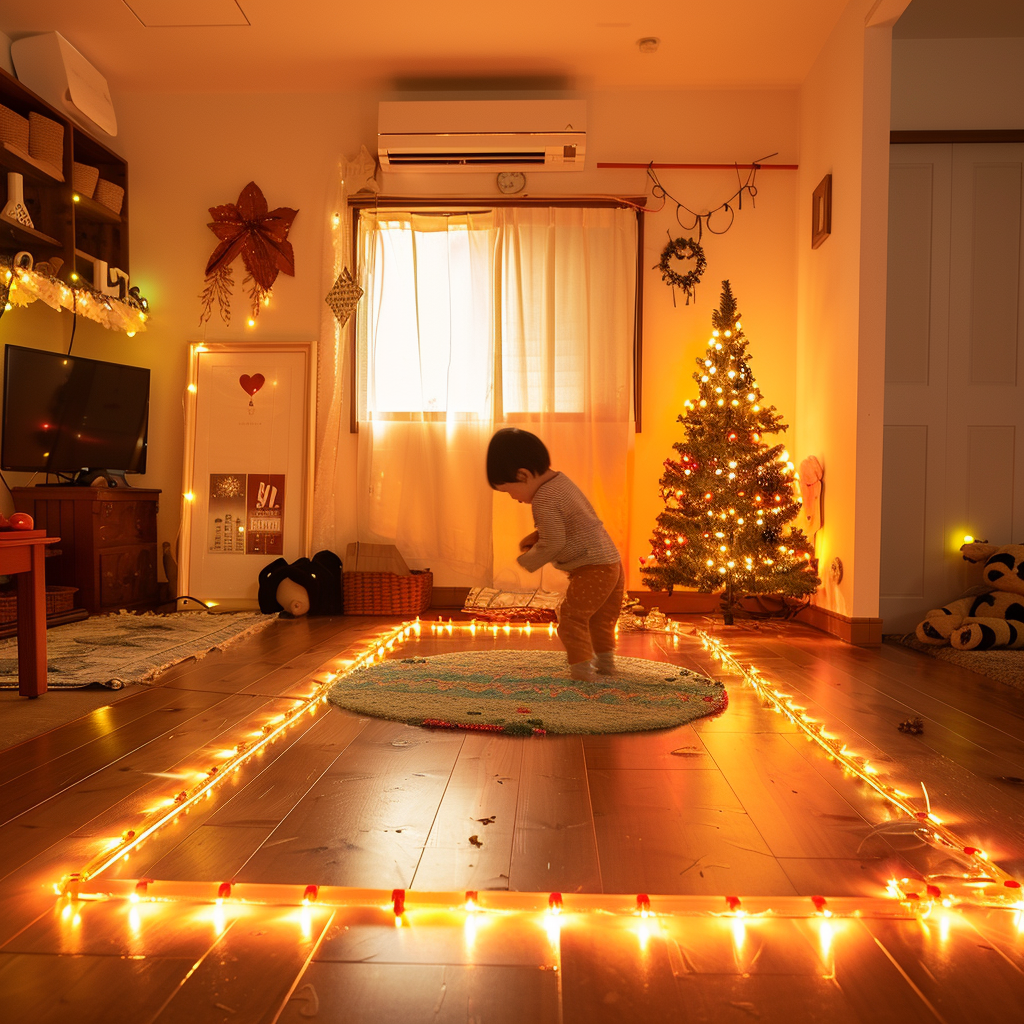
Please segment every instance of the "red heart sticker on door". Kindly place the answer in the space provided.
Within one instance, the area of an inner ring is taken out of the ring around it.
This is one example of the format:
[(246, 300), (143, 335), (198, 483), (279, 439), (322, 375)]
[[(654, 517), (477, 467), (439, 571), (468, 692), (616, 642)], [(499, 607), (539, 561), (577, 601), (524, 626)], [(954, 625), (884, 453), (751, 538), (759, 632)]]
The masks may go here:
[(251, 376), (247, 374), (240, 375), (239, 384), (244, 391), (252, 397), (263, 387), (265, 380), (263, 375), (258, 373)]

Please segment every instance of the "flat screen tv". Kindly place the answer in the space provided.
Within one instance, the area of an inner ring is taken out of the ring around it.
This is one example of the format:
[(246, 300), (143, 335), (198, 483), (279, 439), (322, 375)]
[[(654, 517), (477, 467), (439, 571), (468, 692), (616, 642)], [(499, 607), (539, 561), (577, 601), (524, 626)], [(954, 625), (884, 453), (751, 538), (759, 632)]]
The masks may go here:
[(107, 471), (119, 475), (145, 472), (146, 463), (150, 369), (9, 345), (5, 346), (0, 467), (4, 470), (38, 472), (83, 478), (96, 471)]

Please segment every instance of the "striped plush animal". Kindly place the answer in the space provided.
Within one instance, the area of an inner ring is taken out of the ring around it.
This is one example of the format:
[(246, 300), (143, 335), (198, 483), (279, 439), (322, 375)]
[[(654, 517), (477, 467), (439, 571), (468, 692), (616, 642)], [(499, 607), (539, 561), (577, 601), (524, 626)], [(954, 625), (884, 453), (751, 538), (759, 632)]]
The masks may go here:
[(926, 620), (918, 625), (915, 632), (918, 639), (926, 644), (947, 645), (963, 650), (998, 648), (1024, 648), (1024, 544), (998, 545), (975, 542), (961, 547), (965, 559), (972, 562), (984, 561), (982, 577), (984, 583), (993, 588), (992, 592), (979, 596), (965, 597), (928, 613)]

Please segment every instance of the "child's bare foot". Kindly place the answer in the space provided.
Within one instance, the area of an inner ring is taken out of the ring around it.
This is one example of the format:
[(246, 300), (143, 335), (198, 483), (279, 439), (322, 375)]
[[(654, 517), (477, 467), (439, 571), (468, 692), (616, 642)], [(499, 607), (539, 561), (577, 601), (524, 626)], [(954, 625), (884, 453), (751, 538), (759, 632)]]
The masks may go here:
[(616, 675), (616, 671), (615, 655), (613, 651), (596, 654), (594, 661), (597, 675)]
[(596, 678), (592, 662), (588, 661), (570, 665), (570, 678), (576, 681), (582, 681), (592, 683), (596, 682)]

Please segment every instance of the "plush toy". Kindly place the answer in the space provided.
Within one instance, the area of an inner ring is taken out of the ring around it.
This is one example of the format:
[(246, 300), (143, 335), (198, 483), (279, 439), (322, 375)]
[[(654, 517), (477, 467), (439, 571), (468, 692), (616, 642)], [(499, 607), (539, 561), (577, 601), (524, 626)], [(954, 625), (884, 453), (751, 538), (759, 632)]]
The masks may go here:
[(925, 621), (916, 626), (916, 636), (921, 642), (933, 645), (949, 644), (954, 648), (964, 650), (999, 648), (1024, 648), (1024, 544), (996, 545), (975, 541), (960, 548), (966, 561), (983, 562), (982, 577), (984, 584), (992, 588), (989, 593), (961, 598), (941, 608), (930, 611)]
[(332, 552), (325, 550), (315, 554), (312, 559), (301, 558), (289, 564), (285, 558), (279, 558), (265, 567), (258, 575), (258, 599), (261, 612), (266, 613), (280, 612), (284, 617), (297, 617), (305, 615), (335, 615), (343, 613), (342, 579), (342, 563), (338, 556)]

